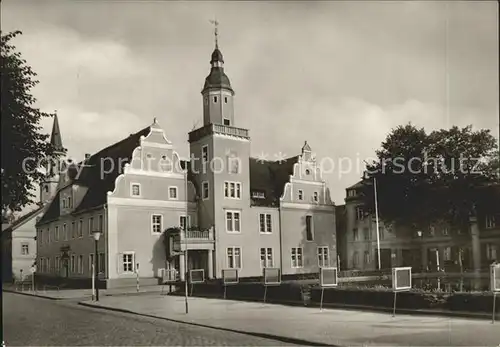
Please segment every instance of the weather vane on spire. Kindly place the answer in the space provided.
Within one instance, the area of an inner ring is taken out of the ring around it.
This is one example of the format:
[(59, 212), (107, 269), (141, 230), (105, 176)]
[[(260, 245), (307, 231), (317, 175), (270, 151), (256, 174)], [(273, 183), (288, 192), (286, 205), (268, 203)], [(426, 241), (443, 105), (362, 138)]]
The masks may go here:
[(214, 26), (215, 43), (215, 47), (218, 48), (218, 27), (219, 23), (216, 19), (214, 20), (210, 20), (210, 24), (211, 22)]

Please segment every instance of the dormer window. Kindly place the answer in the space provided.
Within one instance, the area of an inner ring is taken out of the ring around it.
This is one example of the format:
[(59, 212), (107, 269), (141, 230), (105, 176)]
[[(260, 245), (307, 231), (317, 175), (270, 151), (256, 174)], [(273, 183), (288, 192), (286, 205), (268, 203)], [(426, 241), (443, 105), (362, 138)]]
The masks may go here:
[(252, 194), (252, 198), (257, 199), (265, 199), (265, 193), (261, 191), (253, 191)]

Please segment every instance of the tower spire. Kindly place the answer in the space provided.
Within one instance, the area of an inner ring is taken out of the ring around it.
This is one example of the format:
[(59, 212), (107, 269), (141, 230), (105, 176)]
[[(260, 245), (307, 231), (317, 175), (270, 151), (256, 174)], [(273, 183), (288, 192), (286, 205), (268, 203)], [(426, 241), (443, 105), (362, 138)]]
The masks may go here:
[(218, 49), (218, 27), (219, 23), (215, 18), (214, 20), (210, 20), (210, 21), (214, 26), (215, 45), (215, 48)]
[(64, 152), (64, 148), (62, 144), (62, 140), (58, 121), (57, 110), (55, 110), (54, 121), (51, 135), (50, 142), (57, 151), (61, 151)]

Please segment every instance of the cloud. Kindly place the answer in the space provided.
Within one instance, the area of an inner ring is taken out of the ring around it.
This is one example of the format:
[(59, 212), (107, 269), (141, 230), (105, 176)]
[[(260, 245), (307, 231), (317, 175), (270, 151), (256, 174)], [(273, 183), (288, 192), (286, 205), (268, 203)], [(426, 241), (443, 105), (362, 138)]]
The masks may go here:
[[(41, 108), (48, 111), (58, 110), (64, 142), (71, 153), (80, 158), (147, 126), (156, 116), (182, 157), (188, 154), (187, 134), (197, 122), (200, 127), (202, 120), (201, 88), (209, 70), (209, 61), (213, 45), (213, 32), (208, 20), (216, 16), (220, 23), (220, 44), (225, 60), (225, 67), (235, 91), (235, 125), (250, 130), (253, 154), (285, 152), (290, 155), (298, 154), (305, 140), (309, 141), (318, 158), (362, 158), (372, 156), (393, 127), (410, 122), (427, 130), (458, 125), (474, 124), (475, 128), (489, 128), (498, 137), (498, 28), (495, 3), (481, 2), (231, 2), (215, 3), (145, 2), (78, 2), (58, 3), (40, 2), (6, 2), (3, 7), (3, 30), (21, 29), (25, 34), (15, 41), (19, 49), (38, 74), (41, 84), (34, 89)], [(360, 172), (352, 172), (339, 178), (333, 173), (327, 177), (335, 203), (342, 203), (346, 187), (358, 180)], [(44, 124), (48, 133), (51, 125), (48, 119)]]

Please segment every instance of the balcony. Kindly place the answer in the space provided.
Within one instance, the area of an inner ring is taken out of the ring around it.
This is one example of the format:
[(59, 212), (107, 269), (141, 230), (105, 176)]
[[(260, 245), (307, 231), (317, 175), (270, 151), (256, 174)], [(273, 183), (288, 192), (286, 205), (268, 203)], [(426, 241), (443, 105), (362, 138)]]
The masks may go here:
[(171, 253), (183, 252), (187, 249), (188, 250), (214, 250), (214, 245), (215, 241), (213, 228), (205, 231), (197, 230), (180, 230), (176, 233), (172, 233), (170, 237)]
[(189, 133), (189, 142), (195, 142), (204, 137), (209, 135), (218, 134), (230, 136), (240, 138), (246, 139), (250, 139), (248, 130), (220, 124), (209, 124), (201, 128), (195, 130)]

